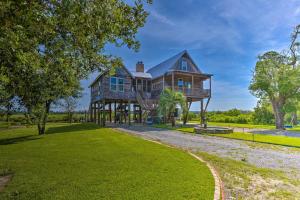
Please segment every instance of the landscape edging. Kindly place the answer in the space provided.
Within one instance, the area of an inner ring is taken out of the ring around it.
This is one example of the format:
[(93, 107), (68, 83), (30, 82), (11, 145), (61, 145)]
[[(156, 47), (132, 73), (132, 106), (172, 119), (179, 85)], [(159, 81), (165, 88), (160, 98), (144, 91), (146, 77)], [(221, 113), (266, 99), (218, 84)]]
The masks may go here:
[[(141, 137), (145, 140), (148, 141), (165, 146), (172, 148), (175, 148), (186, 151), (188, 153), (199, 161), (205, 163), (211, 172), (213, 176), (215, 185), (214, 194), (214, 200), (225, 200), (225, 195), (224, 190), (223, 183), (217, 171), (210, 163), (206, 161), (202, 158), (200, 156), (196, 155), (190, 151), (173, 146), (164, 143), (158, 142), (160, 141), (149, 139), (150, 138), (145, 138)], [(135, 134), (133, 135), (139, 136), (139, 135), (135, 133), (122, 128), (113, 128), (122, 132), (128, 133), (130, 132)]]

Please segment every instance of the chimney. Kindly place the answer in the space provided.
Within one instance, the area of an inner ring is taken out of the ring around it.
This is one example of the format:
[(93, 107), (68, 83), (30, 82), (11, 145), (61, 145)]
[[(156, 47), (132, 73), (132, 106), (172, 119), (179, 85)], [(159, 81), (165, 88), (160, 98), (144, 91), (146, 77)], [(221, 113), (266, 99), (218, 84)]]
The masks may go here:
[(136, 65), (136, 72), (144, 72), (144, 65), (142, 61), (138, 61)]

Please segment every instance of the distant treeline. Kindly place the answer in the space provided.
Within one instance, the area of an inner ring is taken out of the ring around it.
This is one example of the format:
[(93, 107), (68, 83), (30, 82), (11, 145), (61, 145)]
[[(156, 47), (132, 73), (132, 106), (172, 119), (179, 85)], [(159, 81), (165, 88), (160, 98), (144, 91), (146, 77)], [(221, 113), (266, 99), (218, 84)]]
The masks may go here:
[[(48, 117), (47, 121), (50, 122), (70, 122), (70, 119), (68, 113), (60, 112), (51, 112)], [(22, 113), (12, 113), (9, 117), (9, 122), (7, 122), (11, 125), (23, 125), (27, 123), (27, 121), (25, 115)], [(73, 123), (84, 121), (86, 116), (85, 112), (75, 112), (72, 116), (72, 122), (75, 122)], [(1, 115), (0, 116), (0, 121), (5, 122), (7, 121), (7, 119), (5, 115), (3, 114)]]
[[(213, 122), (230, 123), (251, 124), (274, 124), (274, 116), (272, 112), (268, 109), (255, 108), (255, 110), (253, 111), (248, 111), (236, 109), (232, 109), (227, 111), (208, 111), (206, 115), (208, 122)], [(200, 118), (200, 113), (198, 112), (190, 112), (189, 115), (189, 120), (199, 120)]]

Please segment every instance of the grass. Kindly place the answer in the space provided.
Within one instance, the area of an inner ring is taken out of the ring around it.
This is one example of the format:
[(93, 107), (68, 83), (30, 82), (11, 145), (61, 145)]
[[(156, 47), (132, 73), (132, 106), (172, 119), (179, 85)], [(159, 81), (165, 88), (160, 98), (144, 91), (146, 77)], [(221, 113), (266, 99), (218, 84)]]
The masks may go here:
[(260, 125), (250, 124), (246, 124), (230, 123), (225, 123), (213, 122), (209, 122), (208, 125), (213, 126), (230, 127), (244, 128), (255, 129), (275, 129), (275, 126), (273, 125)]
[(229, 199), (300, 199), (300, 182), (296, 173), (297, 172), (291, 172), (287, 175), (284, 171), (261, 168), (256, 167), (247, 163), (247, 158), (244, 158), (244, 161), (233, 160), (227, 158), (223, 158), (205, 153), (201, 152), (198, 152), (199, 155), (210, 162), (216, 168), (219, 173), (224, 184), (226, 197)]
[(286, 146), (295, 147), (300, 148), (300, 138), (291, 137), (281, 136), (266, 135), (260, 134), (243, 133), (237, 132), (233, 132), (235, 133), (225, 134), (211, 134), (209, 135), (220, 137), (234, 139), (242, 140), (247, 141), (251, 141), (263, 143), (279, 145)]
[(35, 127), (3, 130), (0, 131), (0, 172), (8, 171), (13, 173), (13, 179), (0, 195), (0, 199), (92, 199), (209, 199), (213, 199), (214, 187), (214, 180), (208, 168), (188, 154), (178, 149), (170, 148), (134, 137), (109, 128), (101, 128), (92, 124), (53, 124), (48, 126), (47, 135), (37, 137)]
[(156, 124), (152, 126), (155, 126), (153, 127), (160, 128), (174, 130), (183, 132), (184, 133), (194, 133), (194, 127), (187, 126), (181, 125), (177, 125), (174, 127), (173, 127), (169, 124)]

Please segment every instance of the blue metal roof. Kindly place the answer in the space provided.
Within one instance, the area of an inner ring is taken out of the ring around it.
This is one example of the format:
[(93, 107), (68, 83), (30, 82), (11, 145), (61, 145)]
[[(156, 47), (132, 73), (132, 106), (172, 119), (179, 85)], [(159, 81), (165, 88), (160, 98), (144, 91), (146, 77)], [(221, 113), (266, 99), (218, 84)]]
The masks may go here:
[(187, 55), (195, 65), (198, 71), (200, 72), (200, 71), (197, 66), (191, 58), (187, 51), (185, 50), (168, 59), (157, 65), (153, 67), (148, 70), (147, 69), (147, 73), (150, 73), (152, 76), (152, 78), (156, 78), (161, 76), (170, 70), (181, 57), (185, 54), (187, 54)]

